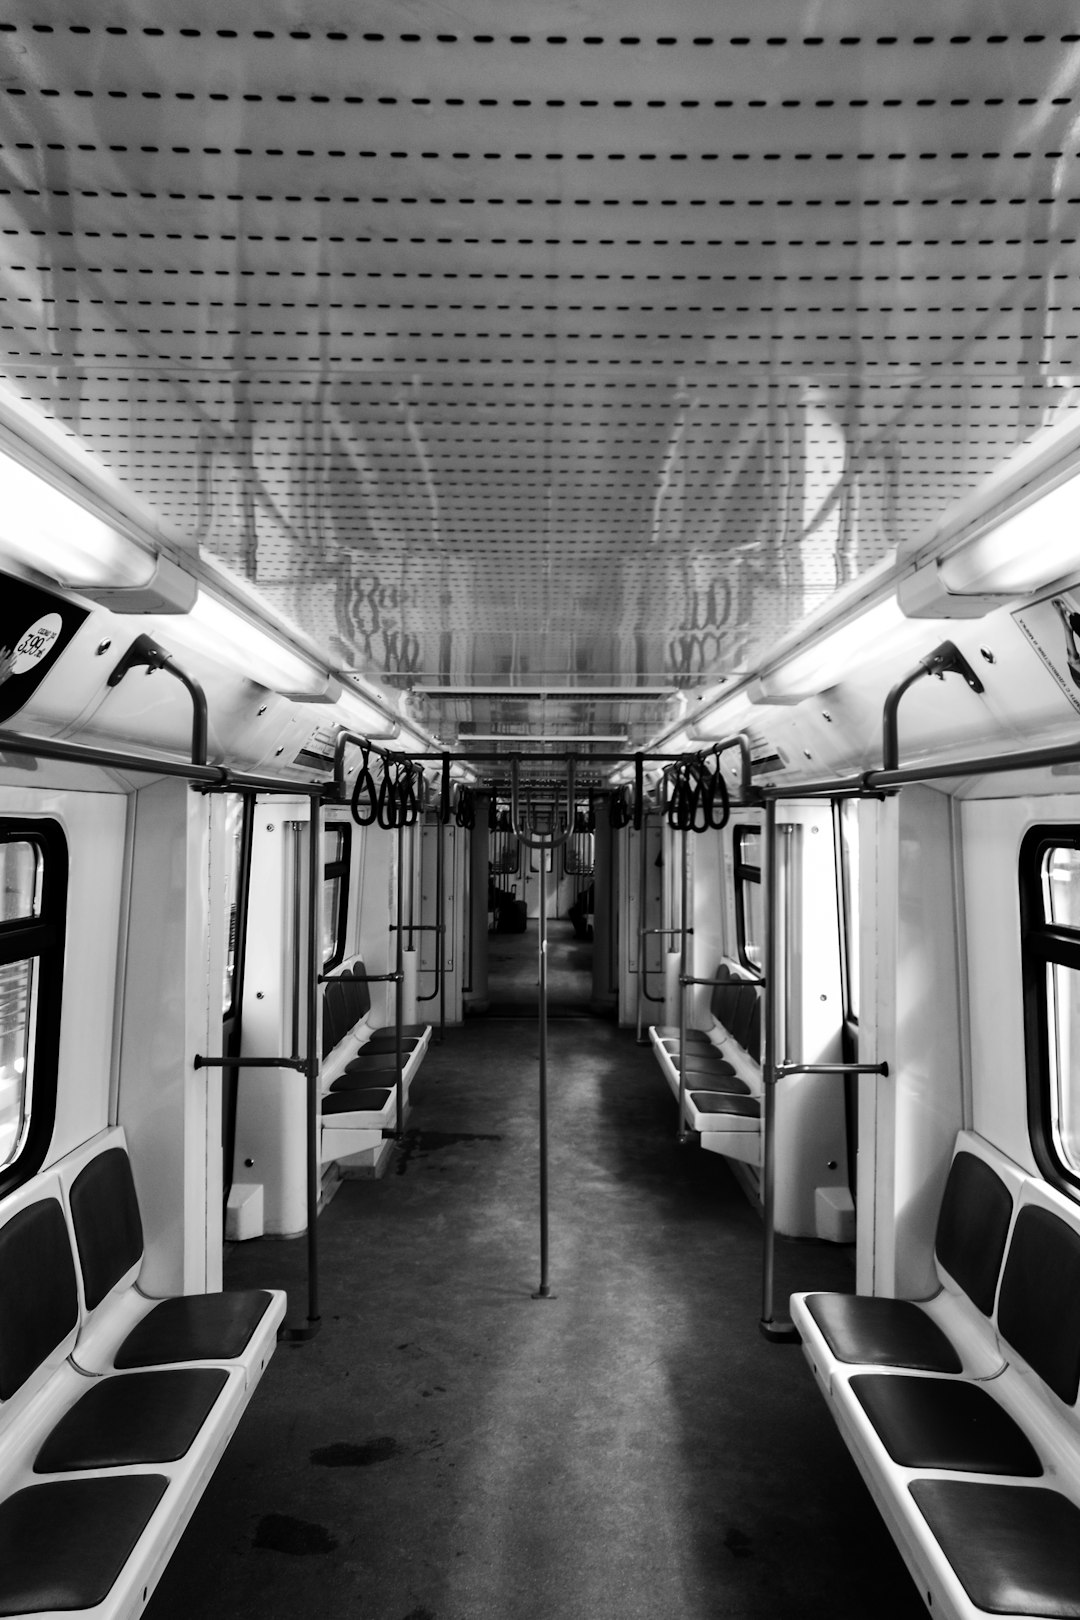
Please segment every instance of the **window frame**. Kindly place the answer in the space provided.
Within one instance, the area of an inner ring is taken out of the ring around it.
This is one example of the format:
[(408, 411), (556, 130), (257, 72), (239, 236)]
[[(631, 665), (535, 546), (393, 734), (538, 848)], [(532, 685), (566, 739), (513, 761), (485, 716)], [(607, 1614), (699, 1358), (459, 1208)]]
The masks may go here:
[(845, 820), (854, 817), (858, 836), (859, 800), (846, 798), (833, 800), (835, 854), (843, 1020), (856, 1031), (859, 1024), (859, 1014), (853, 989), (857, 986), (861, 994), (861, 985), (859, 973), (860, 927), (861, 922), (857, 902), (858, 873), (852, 866), (850, 841), (845, 832)]
[(1054, 1118), (1056, 1105), (1054, 1078), (1056, 1065), (1051, 1053), (1051, 1013), (1047, 986), (1049, 966), (1059, 965), (1080, 972), (1080, 929), (1048, 922), (1043, 902), (1043, 870), (1046, 857), (1056, 849), (1080, 850), (1080, 827), (1063, 824), (1043, 824), (1030, 828), (1021, 842), (1018, 862), (1021, 939), (1022, 994), (1029, 1136), (1036, 1163), (1047, 1181), (1073, 1198), (1080, 1201), (1080, 1169), (1067, 1164), (1058, 1153), (1055, 1140)]
[(342, 820), (324, 823), (322, 830), (324, 835), (328, 833), (337, 833), (341, 835), (340, 852), (332, 862), (324, 860), (322, 875), (324, 890), (324, 919), (328, 913), (326, 905), (326, 884), (336, 878), (341, 880), (338, 887), (336, 914), (333, 919), (333, 945), (330, 955), (323, 960), (321, 972), (325, 973), (340, 965), (344, 959), (346, 947), (349, 900), (349, 879), (352, 849), (352, 826), (350, 822)]
[(68, 843), (61, 823), (50, 818), (0, 817), (0, 843), (33, 843), (41, 853), (41, 903), (39, 916), (0, 922), (0, 965), (32, 960), (38, 964), (34, 989), (36, 1013), (32, 1031), (33, 1066), (29, 1078), (29, 1116), (20, 1150), (9, 1163), (0, 1168), (0, 1199), (25, 1183), (41, 1168), (51, 1144), (56, 1114), (69, 869)]
[(759, 945), (763, 960), (758, 964), (749, 957), (747, 949), (746, 911), (744, 887), (748, 883), (756, 883), (761, 888), (762, 902), (762, 914), (764, 918), (764, 891), (762, 866), (743, 860), (741, 850), (744, 834), (763, 840), (762, 826), (751, 823), (738, 823), (732, 827), (732, 867), (735, 909), (736, 951), (739, 962), (759, 979), (763, 977), (764, 939)]

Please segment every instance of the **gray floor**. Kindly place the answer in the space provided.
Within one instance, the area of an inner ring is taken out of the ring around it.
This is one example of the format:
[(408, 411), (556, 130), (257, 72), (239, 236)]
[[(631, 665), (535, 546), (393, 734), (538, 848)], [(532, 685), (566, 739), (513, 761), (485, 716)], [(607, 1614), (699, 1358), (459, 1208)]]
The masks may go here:
[[(552, 1023), (552, 1300), (531, 1299), (538, 1277), (536, 1134), (537, 1025), (527, 1020), (473, 1020), (430, 1051), (416, 1086), (409, 1137), (384, 1181), (346, 1183), (320, 1220), (322, 1333), (303, 1349), (280, 1346), (146, 1614), (153, 1620), (187, 1617), (348, 1616), (376, 1620), (774, 1620), (916, 1620), (924, 1609), (830, 1421), (798, 1348), (767, 1345), (758, 1334), (760, 1224), (720, 1158), (675, 1146), (672, 1101), (649, 1052), (612, 1024), (576, 1019)], [(304, 1243), (238, 1245), (228, 1259), (229, 1282), (288, 1285), (292, 1320), (303, 1318)], [(822, 1244), (781, 1244), (780, 1286), (851, 1287), (851, 1254)]]
[[(535, 1017), (538, 998), (538, 920), (532, 918), (524, 934), (490, 934), (488, 941), (488, 1015), (498, 1017)], [(575, 938), (572, 926), (566, 918), (551, 918), (548, 923), (548, 1003), (552, 1017), (588, 1017), (593, 994), (592, 974), (593, 942)]]

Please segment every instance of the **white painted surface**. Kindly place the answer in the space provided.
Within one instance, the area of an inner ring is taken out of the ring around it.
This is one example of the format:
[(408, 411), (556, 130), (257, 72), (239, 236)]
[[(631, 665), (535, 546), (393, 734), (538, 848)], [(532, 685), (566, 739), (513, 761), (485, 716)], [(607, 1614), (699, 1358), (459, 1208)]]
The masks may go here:
[[(834, 859), (829, 804), (817, 802), (802, 805), (785, 803), (778, 809), (778, 833), (788, 887), (788, 956), (783, 983), (785, 1012), (780, 1058), (804, 1063), (840, 1061), (842, 1006)], [(843, 1077), (795, 1074), (778, 1083), (775, 1112), (776, 1228), (781, 1235), (808, 1237), (818, 1235), (816, 1190), (827, 1185), (846, 1189), (848, 1176)]]
[[(293, 1056), (295, 1038), (297, 1055), (304, 1056), (306, 1000), (304, 989), (307, 959), (304, 912), (306, 888), (306, 843), (309, 806), (306, 800), (277, 799), (257, 804), (254, 818), (241, 1055), (269, 1057)], [(306, 1229), (307, 1154), (306, 1139), (306, 1088), (303, 1073), (291, 1068), (240, 1069), (233, 1179), (263, 1184), (265, 1232), (280, 1236), (298, 1235)], [(299, 914), (294, 900), (294, 872), (298, 861), (300, 874)]]
[(126, 1130), (147, 1238), (142, 1284), (152, 1293), (199, 1292), (221, 1286), (221, 1082), (218, 1070), (194, 1070), (194, 1055), (220, 1052), (223, 940), (211, 906), (211, 826), (216, 824), (219, 843), (224, 809), (218, 795), (196, 795), (180, 780), (151, 782), (137, 794), (131, 876), (130, 945), (126, 965), (117, 1120)]
[[(864, 895), (863, 1005), (868, 1009), (860, 1035), (862, 1061), (888, 1061), (890, 1076), (863, 1084), (859, 1160), (872, 1139), (873, 1183), (860, 1166), (860, 1288), (870, 1279), (874, 1293), (922, 1297), (934, 1290), (933, 1241), (940, 1199), (956, 1133), (964, 1123), (957, 976), (958, 950), (951, 813), (947, 795), (916, 785), (880, 808), (870, 881)], [(872, 1231), (863, 1236), (865, 1197), (874, 1198)]]

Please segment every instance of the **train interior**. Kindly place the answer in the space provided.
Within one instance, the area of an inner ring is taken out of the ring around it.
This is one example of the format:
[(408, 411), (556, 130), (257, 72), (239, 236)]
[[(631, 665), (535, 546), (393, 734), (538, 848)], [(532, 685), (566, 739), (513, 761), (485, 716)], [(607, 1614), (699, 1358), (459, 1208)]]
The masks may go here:
[(1080, 44), (1075, 5), (841, 0), (618, 0), (307, 0), (12, 0), (0, 17), (0, 1184), (0, 1614), (97, 1619), (354, 1615), (369, 1620), (747, 1620), (1080, 1615), (1080, 419), (1076, 415)]

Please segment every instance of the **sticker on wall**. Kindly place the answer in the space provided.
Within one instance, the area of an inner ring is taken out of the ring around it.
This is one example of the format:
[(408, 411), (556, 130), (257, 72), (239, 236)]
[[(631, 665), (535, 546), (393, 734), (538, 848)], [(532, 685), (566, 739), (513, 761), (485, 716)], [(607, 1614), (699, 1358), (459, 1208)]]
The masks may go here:
[(1036, 603), (1014, 611), (1013, 618), (1076, 711), (1080, 713), (1080, 587), (1058, 592)]
[(5, 722), (26, 704), (88, 615), (87, 611), (23, 581), (0, 575), (0, 723)]

